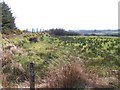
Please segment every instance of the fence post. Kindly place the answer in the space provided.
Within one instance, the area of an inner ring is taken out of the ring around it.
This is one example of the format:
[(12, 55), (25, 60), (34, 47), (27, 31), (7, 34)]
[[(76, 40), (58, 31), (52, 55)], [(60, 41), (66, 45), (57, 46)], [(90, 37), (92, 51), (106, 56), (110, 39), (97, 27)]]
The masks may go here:
[(118, 88), (120, 88), (120, 69), (118, 72)]
[(30, 62), (29, 68), (30, 72), (29, 70), (30, 74), (30, 90), (35, 90), (35, 80), (34, 67), (34, 63), (32, 62)]

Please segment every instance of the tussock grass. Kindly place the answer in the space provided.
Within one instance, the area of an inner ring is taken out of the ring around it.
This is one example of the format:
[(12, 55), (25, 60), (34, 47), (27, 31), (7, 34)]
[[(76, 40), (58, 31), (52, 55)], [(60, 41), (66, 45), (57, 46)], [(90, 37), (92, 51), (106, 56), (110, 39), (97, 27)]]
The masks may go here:
[(77, 60), (74, 58), (69, 59), (71, 60), (70, 63), (66, 64), (67, 65), (61, 64), (60, 65), (62, 66), (57, 65), (59, 66), (55, 68), (57, 69), (50, 69), (52, 70), (48, 72), (50, 73), (48, 73), (46, 81), (47, 81), (49, 89), (50, 88), (84, 88), (82, 89), (89, 88), (104, 88), (113, 87), (109, 84), (110, 78), (100, 78), (97, 74), (93, 73), (87, 71), (85, 65), (83, 64), (85, 63), (81, 61), (83, 60)]

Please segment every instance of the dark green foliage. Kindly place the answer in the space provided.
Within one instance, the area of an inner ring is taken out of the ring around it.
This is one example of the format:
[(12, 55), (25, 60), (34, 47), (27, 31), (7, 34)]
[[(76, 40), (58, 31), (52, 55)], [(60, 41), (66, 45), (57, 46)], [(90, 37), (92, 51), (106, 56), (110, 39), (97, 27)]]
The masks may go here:
[(2, 28), (1, 29), (2, 24), (2, 3), (0, 3), (0, 31)]
[(37, 43), (35, 42), (39, 42), (38, 41), (37, 37), (33, 37), (29, 38), (29, 40), (31, 43), (33, 42)]
[(57, 28), (55, 29), (50, 29), (49, 32), (51, 35), (64, 36), (77, 36), (81, 34), (71, 31), (73, 32), (69, 31), (65, 31), (64, 29), (58, 28), (60, 29)]
[(14, 29), (16, 29), (15, 22), (15, 17), (13, 17), (13, 12), (12, 14), (11, 10), (8, 5), (4, 2), (1, 3), (2, 7), (2, 33), (5, 34), (13, 33), (11, 31)]

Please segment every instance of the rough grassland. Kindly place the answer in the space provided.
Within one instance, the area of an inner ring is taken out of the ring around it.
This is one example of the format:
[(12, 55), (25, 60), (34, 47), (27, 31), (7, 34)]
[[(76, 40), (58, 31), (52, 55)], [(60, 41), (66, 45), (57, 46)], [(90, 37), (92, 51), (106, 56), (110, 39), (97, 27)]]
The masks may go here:
[[(23, 82), (27, 81), (28, 79), (27, 75), (29, 75), (28, 69), (28, 65), (30, 61), (34, 61), (35, 63), (36, 85), (39, 82), (41, 86), (43, 79), (49, 76), (49, 79), (53, 79), (52, 74), (50, 77), (51, 70), (56, 71), (52, 73), (56, 73), (58, 72), (54, 69), (57, 69), (63, 71), (63, 72), (58, 73), (58, 74), (62, 76), (63, 75), (64, 70), (61, 70), (61, 68), (67, 65), (69, 66), (70, 62), (76, 60), (74, 59), (78, 58), (84, 62), (86, 72), (89, 74), (89, 73), (94, 74), (100, 78), (104, 78), (106, 77), (108, 81), (107, 84), (113, 87), (117, 87), (118, 81), (117, 82), (118, 76), (117, 74), (120, 69), (118, 66), (120, 63), (120, 59), (118, 51), (120, 47), (119, 43), (120, 43), (119, 39), (116, 37), (110, 37), (104, 36), (106, 37), (94, 36), (74, 36), (54, 37), (46, 33), (26, 33), (28, 34), (24, 34), (17, 36), (3, 37), (3, 38), (0, 42), (3, 46), (4, 51), (5, 50), (9, 50), (7, 49), (5, 48), (9, 46), (14, 46), (14, 48), (10, 49), (11, 52), (12, 50), (12, 63), (19, 63), (24, 70), (25, 70), (24, 75), (26, 75), (26, 79), (23, 80)], [(9, 84), (17, 83), (19, 85), (20, 81), (19, 83), (18, 77), (21, 78), (18, 74), (14, 79), (8, 80)], [(31, 37), (36, 37), (38, 40), (38, 42), (30, 42), (29, 39)], [(72, 87), (81, 87), (79, 81), (78, 83)], [(57, 81), (60, 81), (56, 79), (55, 81), (50, 81), (50, 82), (57, 83), (62, 83)], [(64, 85), (62, 84), (58, 86), (59, 87), (64, 87)], [(87, 78), (92, 76), (87, 76), (87, 75), (83, 73), (81, 74), (86, 75)], [(54, 86), (54, 87), (58, 87), (53, 84), (52, 86), (48, 86), (50, 87)], [(4, 73), (7, 78), (8, 73)], [(71, 66), (71, 69), (77, 69), (75, 68)], [(70, 57), (74, 57), (71, 60)], [(56, 78), (60, 78), (58, 75)], [(74, 72), (76, 74), (77, 72), (78, 71)], [(18, 64), (14, 64), (12, 65), (16, 65)], [(86, 82), (90, 80), (85, 81)], [(50, 83), (49, 82), (45, 82), (48, 83)]]

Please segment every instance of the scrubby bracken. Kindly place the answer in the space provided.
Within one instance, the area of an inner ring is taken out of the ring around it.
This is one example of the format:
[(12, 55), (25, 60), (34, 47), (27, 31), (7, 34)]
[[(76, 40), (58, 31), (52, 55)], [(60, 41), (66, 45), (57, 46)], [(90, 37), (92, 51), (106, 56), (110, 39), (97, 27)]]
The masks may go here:
[[(3, 50), (1, 50), (1, 57), (2, 55), (1, 60), (2, 67), (1, 65), (2, 68), (0, 69), (2, 70), (0, 74), (2, 79), (1, 78), (2, 85), (0, 85), (4, 88), (6, 88), (11, 87), (9, 86), (13, 83), (16, 83), (23, 82), (28, 79), (28, 76), (26, 72), (21, 63), (15, 62), (13, 59), (13, 53), (14, 55), (13, 49), (17, 51), (20, 49), (16, 48), (13, 48), (17, 46), (12, 47), (14, 46), (9, 47), (11, 46), (9, 45), (8, 47)], [(19, 52), (14, 52), (17, 53)]]
[(11, 63), (12, 59), (12, 52), (7, 50), (5, 51), (3, 51), (2, 54), (2, 66), (7, 65), (5, 64)]
[[(87, 72), (87, 71), (83, 62), (78, 60), (71, 60), (71, 62), (65, 66), (62, 66), (55, 70), (53, 70), (49, 71), (49, 73), (46, 80), (47, 80), (48, 86), (46, 87), (53, 88), (111, 88), (114, 86), (110, 85), (110, 83), (112, 79), (109, 77), (104, 78), (98, 77), (98, 75), (94, 73)], [(116, 78), (115, 80), (114, 78), (112, 82), (116, 80)]]

